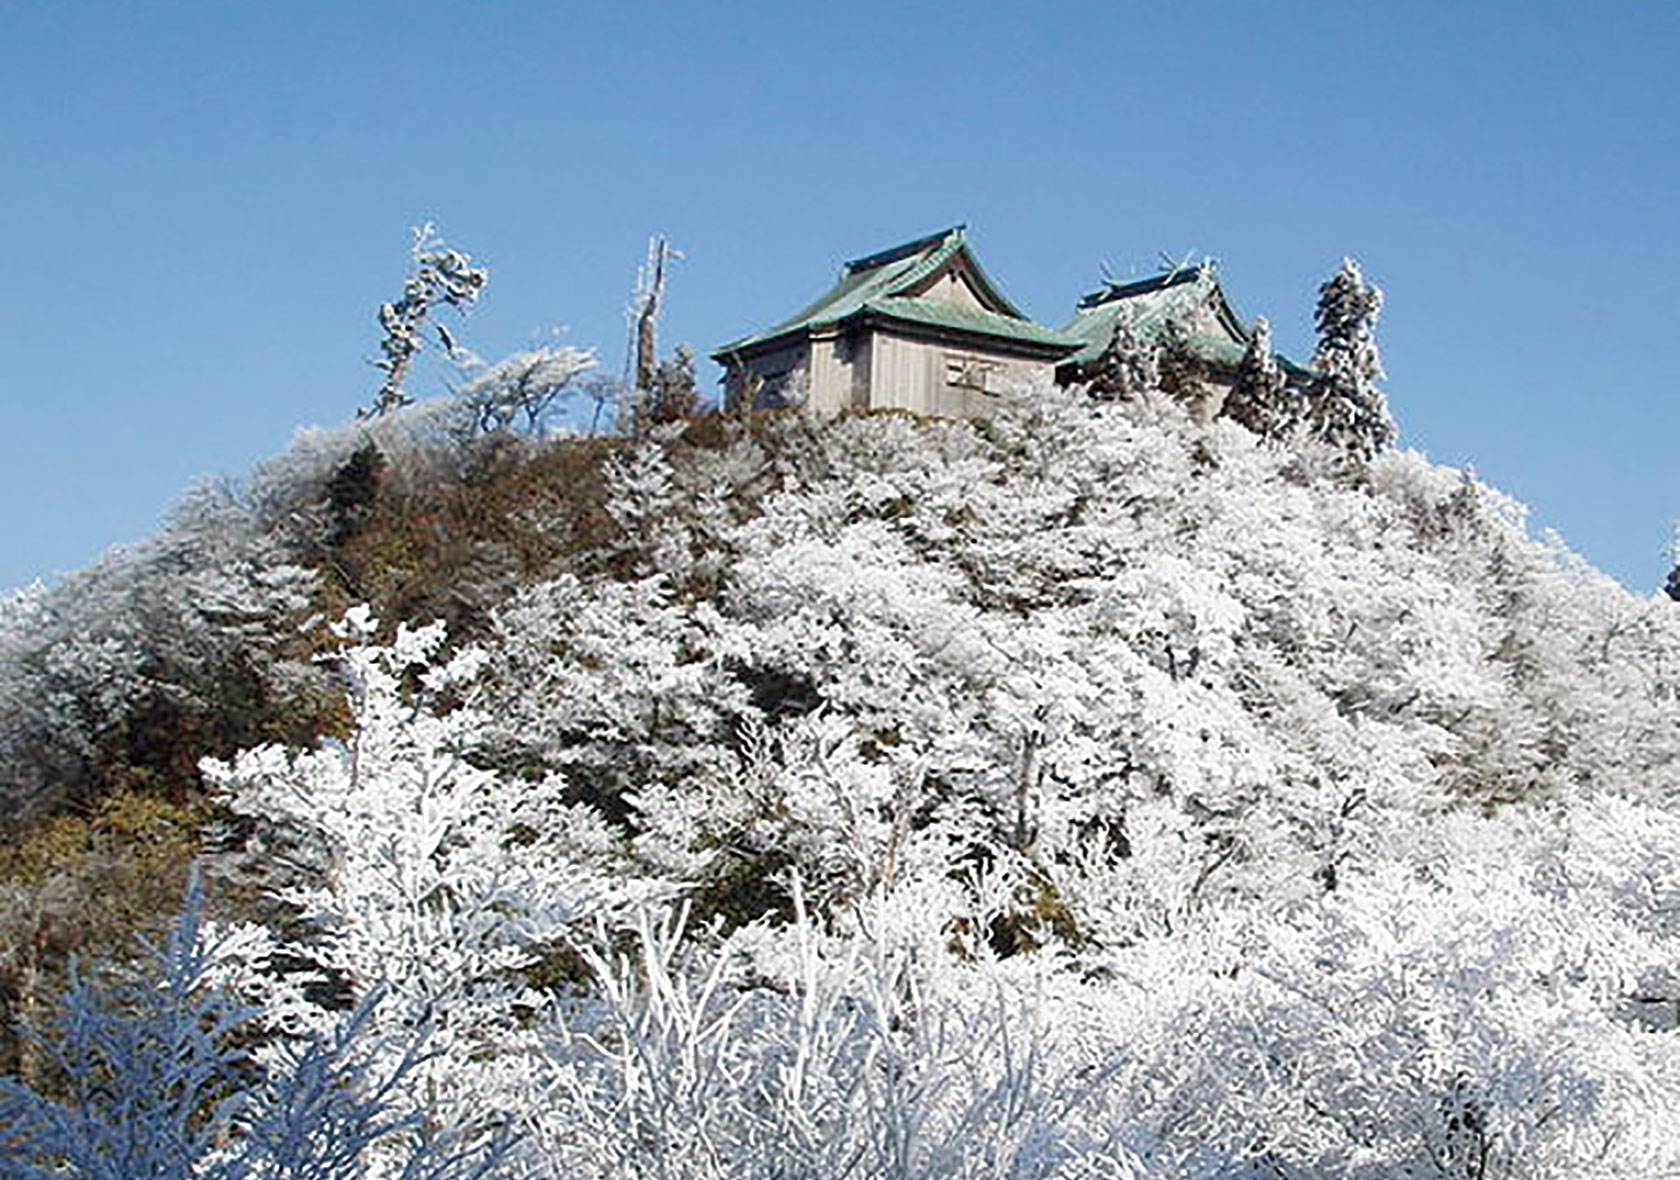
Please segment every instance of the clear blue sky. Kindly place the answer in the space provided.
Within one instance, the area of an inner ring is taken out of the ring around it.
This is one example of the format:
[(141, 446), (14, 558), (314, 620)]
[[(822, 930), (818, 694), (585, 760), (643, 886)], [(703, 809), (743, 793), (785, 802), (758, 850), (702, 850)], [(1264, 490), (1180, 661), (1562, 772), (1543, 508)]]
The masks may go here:
[(1680, 374), (1664, 357), (1680, 313), (1675, 217), (1680, 208), (1680, 4), (1661, 2), (1266, 3), (768, 3), (110, 2), (0, 0), (0, 394), (0, 587), (84, 565), (110, 544), (144, 538), (195, 475), (242, 471), (304, 424), (342, 422), (374, 392), (375, 307), (400, 289), (411, 225), (429, 219), (494, 271), (485, 300), (457, 334), (487, 358), (525, 346), (554, 327), (619, 367), (629, 286), (651, 232), (666, 232), (686, 255), (671, 281), (665, 338), (708, 349), (788, 313), (827, 284), (840, 261), (962, 220), (1004, 290), (1040, 320), (1060, 324), (1101, 271), (1148, 273), (1160, 254), (1216, 256), (1241, 315), (1267, 314), (1287, 351), (1306, 352), (1316, 285), (1349, 253), (1389, 295), (1382, 331), (1388, 391), (1407, 444), (1478, 473), (1521, 499), (1589, 559), (1640, 590), (1660, 585), (1680, 498), (1671, 453), (1680, 432)]

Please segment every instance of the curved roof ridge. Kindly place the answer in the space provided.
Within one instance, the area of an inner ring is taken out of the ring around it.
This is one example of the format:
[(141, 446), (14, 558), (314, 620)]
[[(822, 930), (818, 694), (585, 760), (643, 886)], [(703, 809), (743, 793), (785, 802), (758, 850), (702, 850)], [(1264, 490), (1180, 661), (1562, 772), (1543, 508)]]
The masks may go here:
[(852, 276), (922, 253), (932, 247), (945, 245), (953, 236), (961, 240), (967, 227), (964, 222), (943, 230), (857, 259), (846, 261), (842, 267), (842, 277)]

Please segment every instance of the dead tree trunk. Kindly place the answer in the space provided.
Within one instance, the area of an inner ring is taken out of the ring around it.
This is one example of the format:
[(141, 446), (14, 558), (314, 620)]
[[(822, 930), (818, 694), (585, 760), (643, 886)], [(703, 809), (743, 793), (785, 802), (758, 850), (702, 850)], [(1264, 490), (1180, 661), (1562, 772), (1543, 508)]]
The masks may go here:
[(650, 241), (647, 261), (638, 275), (633, 307), (632, 364), (620, 428), (636, 434), (646, 427), (650, 419), (650, 402), (654, 396), (658, 374), (658, 349), (657, 338), (658, 320), (662, 309), (667, 263), (674, 255), (667, 238), (656, 237)]

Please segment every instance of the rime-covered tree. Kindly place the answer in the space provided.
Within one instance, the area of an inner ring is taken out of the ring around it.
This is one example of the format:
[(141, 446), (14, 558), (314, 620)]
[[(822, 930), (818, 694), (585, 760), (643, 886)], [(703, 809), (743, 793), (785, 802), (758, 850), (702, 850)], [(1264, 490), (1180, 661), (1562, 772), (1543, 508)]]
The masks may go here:
[[(301, 860), (326, 869), (270, 878), (280, 897), (297, 908), (304, 936), (285, 949), (358, 998), (382, 997), (368, 1026), (383, 1045), (405, 1029), (428, 1028), (432, 1058), (413, 1067), (430, 1119), (471, 1134), (534, 1112), (486, 1101), (501, 1088), (525, 1092), (541, 1082), (529, 1017), (546, 1003), (531, 981), (547, 953), (563, 950), (568, 929), (622, 908), (627, 900), (669, 893), (659, 884), (610, 878), (591, 865), (603, 842), (596, 814), (567, 803), (560, 780), (514, 783), (474, 764), (469, 756), (488, 722), (475, 706), (473, 683), (484, 657), (476, 648), (445, 653), (442, 624), (416, 629), (400, 626), (391, 646), (375, 645), (372, 613), (361, 606), (336, 627), (355, 726), (349, 741), (306, 752), (262, 746), (229, 763), (207, 761), (204, 769), (231, 809), (308, 852)], [(311, 1031), (331, 1027), (336, 1016), (289, 985), (248, 973), (240, 981), (264, 994), (272, 1018)]]
[(568, 346), (539, 348), (517, 353), (480, 369), (457, 393), (469, 417), (462, 432), (471, 435), (504, 432), (522, 420), (527, 435), (539, 436), (545, 412), (574, 385), (575, 380), (596, 367), (595, 355), (588, 350)]
[(1161, 389), (1161, 346), (1155, 339), (1139, 329), (1129, 317), (1122, 316), (1117, 320), (1112, 338), (1098, 362), (1088, 386), (1091, 395), (1104, 400), (1134, 400)]
[(1197, 353), (1184, 322), (1177, 319), (1169, 319), (1165, 325), (1157, 349), (1157, 365), (1160, 387), (1163, 392), (1180, 399), (1194, 409), (1201, 401), (1207, 387), (1208, 365)]
[(695, 358), (693, 351), (686, 345), (679, 345), (670, 358), (660, 363), (655, 371), (649, 397), (645, 405), (645, 415), (649, 426), (678, 421), (693, 415), (700, 406), (700, 398), (696, 383)]
[(1374, 383), (1384, 377), (1375, 336), (1375, 326), (1383, 305), (1383, 292), (1365, 280), (1358, 263), (1349, 257), (1320, 289), (1315, 318), (1318, 341), (1311, 363), (1317, 374), (1310, 391), (1307, 418), (1310, 431), (1322, 440), (1367, 458), (1391, 444), (1398, 433), (1383, 393)]
[(1238, 368), (1237, 379), (1222, 408), (1222, 413), (1261, 437), (1281, 438), (1299, 423), (1302, 407), (1299, 394), (1289, 389), (1275, 352), (1269, 323), (1263, 316), (1255, 321)]
[[(380, 416), (411, 401), (403, 389), (415, 357), (424, 346), (423, 329), (434, 308), (446, 305), (463, 312), (477, 300), (489, 278), (488, 270), (474, 265), (469, 255), (444, 245), (431, 222), (414, 230), (411, 265), (400, 299), (380, 306), (378, 319), (383, 332), (380, 358), (372, 363), (385, 374), (372, 409), (363, 411), (364, 416)], [(457, 346), (445, 327), (439, 324), (436, 329), (446, 354), (454, 354)]]

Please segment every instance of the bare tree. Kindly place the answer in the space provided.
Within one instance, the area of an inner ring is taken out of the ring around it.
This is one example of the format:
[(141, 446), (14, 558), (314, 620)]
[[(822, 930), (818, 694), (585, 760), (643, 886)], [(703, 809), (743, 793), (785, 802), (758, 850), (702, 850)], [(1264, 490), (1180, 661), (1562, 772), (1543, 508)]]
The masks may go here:
[(667, 263), (680, 255), (674, 252), (666, 238), (656, 237), (650, 241), (647, 262), (638, 275), (636, 292), (635, 351), (635, 385), (638, 390), (651, 390), (657, 364), (657, 326), (663, 303)]

